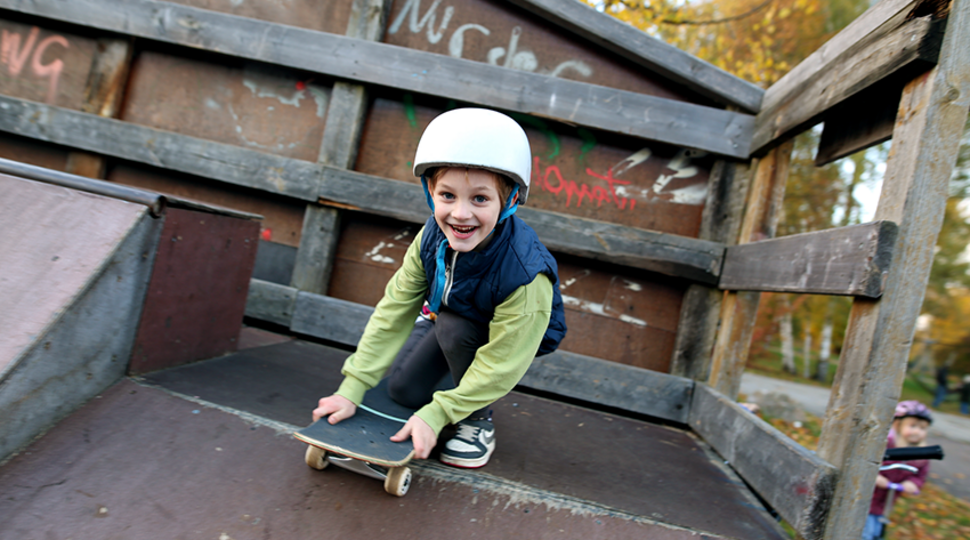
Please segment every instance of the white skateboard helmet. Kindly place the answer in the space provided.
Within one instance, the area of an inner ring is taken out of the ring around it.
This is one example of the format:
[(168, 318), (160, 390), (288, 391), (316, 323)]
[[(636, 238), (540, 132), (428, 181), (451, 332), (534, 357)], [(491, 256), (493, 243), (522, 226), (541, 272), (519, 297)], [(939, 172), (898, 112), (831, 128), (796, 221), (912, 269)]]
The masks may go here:
[(445, 166), (472, 167), (490, 170), (508, 177), (518, 185), (518, 204), (524, 204), (528, 196), (532, 161), (530, 144), (524, 130), (509, 116), (495, 111), (477, 108), (462, 108), (446, 112), (433, 119), (422, 135), (416, 151), (413, 169), (414, 176), (423, 177), (429, 169)]

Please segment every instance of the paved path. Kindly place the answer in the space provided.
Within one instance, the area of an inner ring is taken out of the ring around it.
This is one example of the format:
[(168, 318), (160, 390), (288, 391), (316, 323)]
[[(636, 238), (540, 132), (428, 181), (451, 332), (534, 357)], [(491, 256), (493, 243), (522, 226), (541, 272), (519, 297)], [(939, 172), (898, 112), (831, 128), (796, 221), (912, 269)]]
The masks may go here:
[[(944, 448), (945, 460), (931, 464), (931, 479), (954, 496), (970, 501), (970, 422), (970, 417), (944, 413), (934, 412), (934, 421), (931, 427), (929, 440), (930, 444), (939, 444)], [(775, 392), (787, 395), (804, 407), (806, 411), (818, 416), (823, 416), (828, 402), (830, 391), (826, 388), (767, 377), (746, 372), (742, 379), (741, 392), (748, 395), (758, 392)]]

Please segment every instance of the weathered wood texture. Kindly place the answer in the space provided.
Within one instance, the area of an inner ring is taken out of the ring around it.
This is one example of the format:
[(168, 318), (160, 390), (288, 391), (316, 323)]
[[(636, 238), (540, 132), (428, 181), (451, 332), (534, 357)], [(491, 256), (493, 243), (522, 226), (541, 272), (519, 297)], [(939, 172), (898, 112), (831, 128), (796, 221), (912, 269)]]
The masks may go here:
[(820, 167), (837, 160), (885, 141), (891, 138), (903, 82), (899, 83), (898, 89), (894, 88), (893, 77), (852, 97), (829, 110), (823, 115), (824, 127), (819, 143), (815, 159), (815, 166)]
[(751, 153), (758, 154), (779, 139), (791, 136), (819, 121), (825, 111), (891, 75), (898, 72), (915, 73), (929, 68), (937, 60), (941, 35), (940, 26), (928, 16), (909, 21), (871, 41), (858, 44), (831, 61), (824, 68), (786, 95), (775, 97), (777, 101), (765, 107), (759, 112), (752, 140)]
[[(84, 100), (81, 111), (109, 118), (117, 117), (123, 96), (130, 66), (133, 46), (130, 39), (102, 38), (97, 41), (96, 53), (84, 92)], [(70, 152), (65, 172), (93, 178), (104, 178), (106, 163), (106, 159), (102, 156), (85, 152)]]
[(377, 43), (151, 0), (75, 0), (69, 3), (43, 0), (28, 3), (15, 0), (0, 0), (0, 7), (72, 23), (338, 77), (566, 121), (617, 133), (627, 134), (740, 158), (746, 158), (754, 119), (749, 115), (649, 96)]
[(719, 288), (726, 290), (766, 291), (856, 296), (878, 298), (882, 294), (885, 277), (889, 271), (898, 228), (894, 222), (877, 221), (859, 225), (794, 235), (776, 239), (760, 241), (727, 248)]
[[(306, 207), (303, 227), (294, 267), (291, 285), (305, 291), (323, 294), (329, 287), (340, 230), (340, 212), (336, 209), (311, 204)], [(352, 169), (355, 161), (367, 106), (367, 94), (365, 86), (336, 81), (331, 93), (321, 147), (317, 161), (322, 164), (344, 169)], [(346, 36), (373, 41), (379, 39), (383, 32), (386, 15), (391, 0), (354, 0)]]
[(899, 108), (885, 179), (875, 217), (900, 223), (892, 265), (901, 271), (890, 272), (885, 283), (885, 292), (880, 300), (855, 299), (817, 452), (844, 472), (837, 485), (825, 538), (852, 538), (860, 535), (894, 410), (905, 374), (907, 359), (932, 262), (936, 240), (942, 222), (948, 186), (970, 104), (970, 0), (956, 0), (951, 5), (938, 66), (905, 86)]
[[(340, 207), (360, 210), (422, 224), (429, 215), (420, 187), (414, 185), (222, 144), (11, 98), (0, 97), (0, 130), (73, 147), (309, 201), (317, 200)], [(525, 208), (519, 211), (550, 249), (716, 285), (724, 247), (719, 243), (660, 233)]]
[[(715, 287), (692, 284), (685, 293), (678, 326), (675, 346), (671, 361), (671, 374), (706, 382), (710, 375), (713, 347), (715, 343), (724, 293)], [(746, 164), (723, 161), (719, 161), (712, 172), (703, 214), (699, 238), (729, 245), (736, 243), (741, 225), (747, 193), (751, 177), (749, 168)]]
[[(709, 383), (713, 388), (732, 398), (736, 398), (740, 388), (741, 377), (750, 347), (760, 296), (758, 292), (731, 292), (725, 295), (721, 312), (721, 321), (712, 356)], [(773, 237), (782, 205), (794, 142), (790, 140), (771, 151), (753, 164), (754, 175), (739, 236), (738, 245), (758, 241)]]
[(685, 424), (687, 423), (691, 396), (694, 386), (693, 380), (563, 351), (558, 351), (548, 355), (537, 357), (519, 385), (576, 399)]
[[(687, 423), (692, 390), (695, 383), (687, 379), (564, 351), (559, 351), (536, 359), (520, 384), (533, 389), (550, 392), (589, 402), (681, 423)], [(293, 288), (253, 279), (250, 285), (250, 293), (246, 309), (246, 316), (286, 326), (294, 332), (347, 345), (356, 345), (373, 310), (371, 307), (327, 296), (299, 291)]]
[(690, 427), (718, 452), (744, 479), (756, 491), (806, 540), (821, 539), (830, 507), (838, 471), (835, 467), (796, 443), (773, 427), (744, 409), (732, 400), (704, 384), (697, 384), (694, 389), (689, 422)]
[(764, 93), (761, 110), (777, 107), (781, 103), (787, 101), (790, 96), (819, 76), (848, 51), (853, 50), (899, 26), (904, 22), (913, 8), (921, 0), (882, 0), (873, 4), (870, 8), (791, 70)]
[(758, 112), (764, 91), (755, 85), (741, 79), (612, 17), (605, 17), (583, 3), (554, 0), (511, 0), (511, 2), (524, 8), (603, 47), (612, 52), (684, 85), (693, 90), (718, 102), (739, 107), (750, 112)]

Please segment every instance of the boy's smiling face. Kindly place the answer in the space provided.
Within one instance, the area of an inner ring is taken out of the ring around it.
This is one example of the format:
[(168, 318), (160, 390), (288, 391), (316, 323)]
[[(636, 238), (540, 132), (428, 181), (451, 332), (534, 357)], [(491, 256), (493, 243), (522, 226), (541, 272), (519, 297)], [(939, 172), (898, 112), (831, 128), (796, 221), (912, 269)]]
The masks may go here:
[(434, 217), (439, 227), (445, 234), (452, 248), (459, 252), (470, 252), (485, 240), (495, 227), (503, 207), (498, 187), (500, 180), (497, 174), (481, 169), (470, 169), (449, 167), (439, 176), (431, 188), (434, 205)]

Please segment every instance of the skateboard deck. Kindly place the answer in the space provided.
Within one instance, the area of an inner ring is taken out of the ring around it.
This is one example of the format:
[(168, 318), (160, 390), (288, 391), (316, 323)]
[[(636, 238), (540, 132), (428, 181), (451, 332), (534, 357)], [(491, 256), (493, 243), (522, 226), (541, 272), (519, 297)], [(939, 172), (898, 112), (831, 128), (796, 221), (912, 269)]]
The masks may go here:
[(346, 419), (335, 425), (330, 424), (323, 418), (307, 427), (295, 432), (294, 437), (308, 444), (332, 453), (389, 468), (401, 467), (407, 464), (414, 455), (413, 445), (410, 439), (403, 442), (393, 442), (388, 439), (400, 430), (406, 421), (416, 410), (398, 404), (389, 397), (386, 388), (386, 380), (382, 380), (376, 387), (368, 391), (353, 417)]

